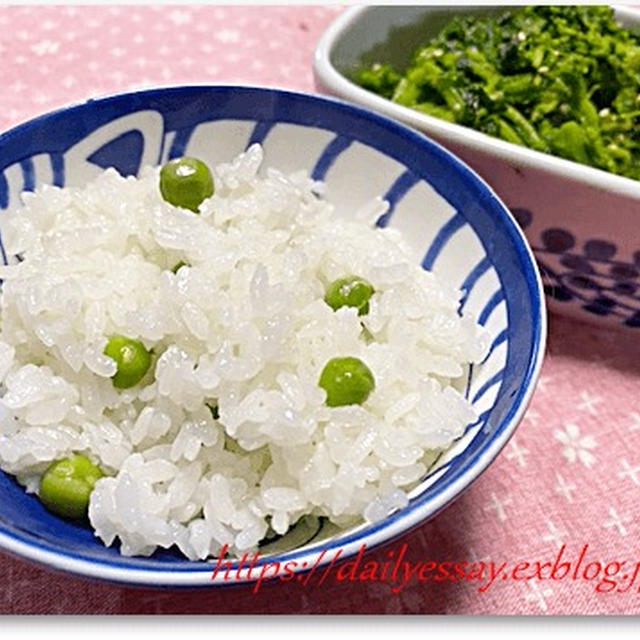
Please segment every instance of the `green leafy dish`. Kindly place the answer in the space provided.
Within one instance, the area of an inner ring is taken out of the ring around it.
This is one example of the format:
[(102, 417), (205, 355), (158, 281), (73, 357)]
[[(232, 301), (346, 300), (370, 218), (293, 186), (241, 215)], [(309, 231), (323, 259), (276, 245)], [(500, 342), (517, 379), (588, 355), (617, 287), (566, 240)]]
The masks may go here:
[(469, 127), (504, 140), (633, 179), (640, 178), (640, 36), (618, 25), (611, 8), (603, 6), (530, 6), (514, 8), (488, 17), (460, 16), (452, 18), (435, 38), (416, 50), (407, 69), (402, 71), (380, 62), (359, 69), (353, 79), (359, 85), (399, 104), (448, 121)]

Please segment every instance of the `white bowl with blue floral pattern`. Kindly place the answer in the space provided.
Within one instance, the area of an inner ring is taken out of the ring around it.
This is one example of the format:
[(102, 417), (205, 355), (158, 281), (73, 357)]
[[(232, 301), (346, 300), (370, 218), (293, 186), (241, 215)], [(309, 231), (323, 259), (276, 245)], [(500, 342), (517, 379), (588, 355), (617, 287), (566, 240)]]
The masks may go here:
[[(389, 200), (391, 209), (378, 223), (398, 228), (422, 257), (422, 264), (465, 291), (461, 305), (491, 334), (491, 349), (484, 362), (468, 370), (466, 392), (480, 417), (437, 461), (410, 497), (410, 503), (382, 521), (340, 532), (315, 520), (262, 552), (271, 554), (269, 559), (302, 571), (325, 566), (340, 548), (343, 560), (365, 545), (370, 548), (395, 538), (436, 514), (459, 495), (490, 464), (513, 433), (531, 397), (543, 358), (546, 330), (543, 290), (533, 257), (516, 222), (501, 201), (469, 167), (424, 135), (386, 118), (337, 100), (274, 89), (236, 86), (189, 86), (152, 89), (98, 99), (50, 113), (18, 126), (0, 136), (0, 233), (3, 211), (20, 205), (19, 193), (47, 184), (62, 186), (81, 185), (112, 165), (125, 175), (137, 174), (143, 165), (158, 165), (175, 156), (195, 155), (210, 163), (229, 161), (254, 141), (263, 144), (266, 165), (289, 171), (303, 169), (327, 184), (327, 195), (346, 217), (377, 195)], [(89, 526), (64, 521), (45, 510), (34, 495), (30, 495), (11, 477), (0, 472), (0, 548), (41, 564), (94, 578), (125, 583), (161, 586), (235, 585), (238, 565), (212, 579), (213, 562), (190, 562), (171, 548), (148, 557), (123, 557), (116, 547), (103, 547)], [(0, 257), (5, 263), (16, 258), (7, 255), (0, 241)]]

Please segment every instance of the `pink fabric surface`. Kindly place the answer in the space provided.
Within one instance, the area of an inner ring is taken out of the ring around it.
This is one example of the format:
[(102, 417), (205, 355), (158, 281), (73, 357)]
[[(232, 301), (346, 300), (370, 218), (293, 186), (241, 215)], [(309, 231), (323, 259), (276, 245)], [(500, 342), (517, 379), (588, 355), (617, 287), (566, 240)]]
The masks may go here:
[[(306, 587), (297, 582), (264, 584), (256, 595), (245, 585), (213, 590), (182, 591), (129, 588), (90, 581), (46, 569), (0, 553), (0, 613), (381, 613), (552, 614), (639, 613), (640, 574), (626, 591), (640, 558), (640, 344), (638, 332), (616, 333), (552, 315), (547, 357), (538, 389), (520, 428), (498, 458), (459, 500), (433, 520), (387, 546), (366, 554), (359, 569), (369, 560), (382, 564), (406, 544), (404, 560), (414, 563), (434, 562), (504, 563), (510, 572), (522, 561), (531, 565), (516, 575), (533, 575), (538, 563), (553, 563), (562, 548), (561, 562), (573, 563), (564, 579), (498, 579), (481, 592), (487, 580), (443, 581), (412, 579), (395, 594), (390, 580), (360, 581), (332, 575), (321, 585), (312, 580)], [(71, 7), (0, 7), (0, 53), (1, 57), (0, 130), (56, 107), (95, 96), (136, 87), (194, 82), (230, 82), (278, 86), (298, 90), (313, 90), (312, 51), (320, 35), (340, 11), (340, 7), (266, 7), (179, 6)], [(618, 570), (609, 583), (601, 581), (606, 567)], [(571, 579), (582, 550), (583, 560), (575, 579)]]

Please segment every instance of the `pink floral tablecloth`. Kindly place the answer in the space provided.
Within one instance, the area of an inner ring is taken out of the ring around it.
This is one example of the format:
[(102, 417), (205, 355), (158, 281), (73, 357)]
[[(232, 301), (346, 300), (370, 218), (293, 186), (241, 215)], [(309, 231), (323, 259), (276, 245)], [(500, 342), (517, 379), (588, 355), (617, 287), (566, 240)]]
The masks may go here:
[[(331, 576), (321, 585), (292, 582), (264, 584), (256, 594), (243, 585), (221, 590), (176, 591), (129, 588), (93, 582), (45, 569), (0, 553), (0, 613), (412, 613), (501, 614), (640, 613), (640, 382), (640, 332), (611, 332), (552, 315), (547, 356), (536, 395), (516, 434), (492, 466), (458, 501), (433, 520), (398, 541), (365, 555), (360, 566)], [(197, 82), (258, 84), (313, 91), (312, 51), (322, 32), (342, 9), (337, 6), (234, 6), (178, 6), (84, 7), (0, 7), (0, 130), (56, 107), (90, 97), (150, 85)], [(403, 584), (401, 576), (362, 580), (365, 562), (377, 561), (378, 567), (401, 554), (417, 571)], [(462, 561), (485, 572), (473, 579), (436, 581), (433, 573), (421, 580), (417, 570), (431, 561), (450, 568)]]

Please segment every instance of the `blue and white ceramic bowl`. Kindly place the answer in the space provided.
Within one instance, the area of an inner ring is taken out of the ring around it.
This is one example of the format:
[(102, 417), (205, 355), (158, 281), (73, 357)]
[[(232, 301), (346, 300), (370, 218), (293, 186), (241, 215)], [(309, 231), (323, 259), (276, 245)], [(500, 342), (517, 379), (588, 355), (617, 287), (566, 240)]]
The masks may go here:
[[(437, 513), (453, 500), (490, 464), (515, 430), (533, 391), (543, 357), (546, 329), (542, 287), (532, 254), (511, 214), (485, 183), (460, 160), (421, 134), (381, 116), (335, 100), (273, 89), (232, 86), (191, 86), (147, 90), (103, 98), (63, 109), (20, 125), (0, 137), (0, 232), (3, 211), (19, 205), (19, 193), (47, 183), (62, 186), (83, 184), (110, 165), (127, 174), (136, 174), (144, 164), (156, 165), (181, 154), (196, 155), (211, 163), (230, 160), (253, 142), (263, 143), (266, 164), (285, 171), (303, 168), (328, 184), (328, 196), (346, 217), (377, 195), (385, 197), (392, 207), (379, 223), (398, 228), (423, 257), (422, 264), (466, 291), (462, 304), (490, 333), (493, 343), (487, 359), (469, 372), (465, 391), (481, 417), (437, 462), (411, 496), (410, 504), (381, 522), (340, 533), (322, 530), (311, 540), (299, 538), (294, 549), (277, 552), (271, 560), (295, 561), (297, 570), (323, 565), (341, 548), (343, 560), (358, 551), (363, 544), (370, 548), (394, 538)], [(164, 586), (190, 586), (234, 583), (234, 571), (211, 580), (213, 563), (189, 562), (170, 550), (146, 558), (121, 556), (116, 548), (105, 548), (93, 535), (91, 528), (59, 520), (8, 476), (0, 473), (0, 547), (39, 563), (86, 576), (125, 583)], [(0, 246), (3, 261), (11, 260)]]

